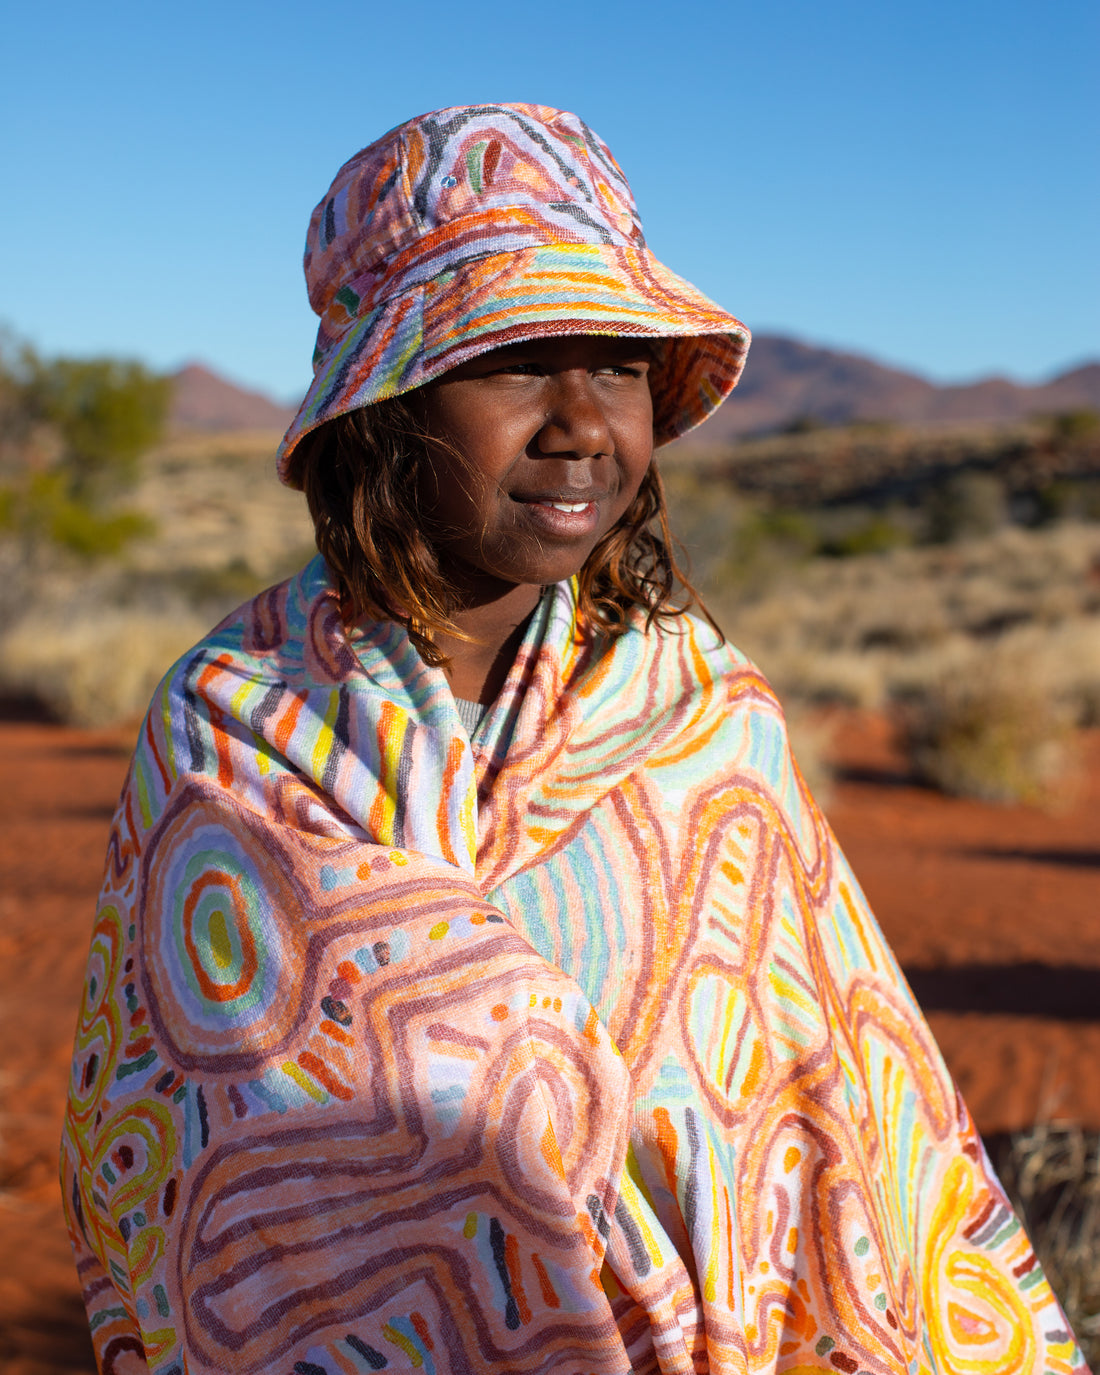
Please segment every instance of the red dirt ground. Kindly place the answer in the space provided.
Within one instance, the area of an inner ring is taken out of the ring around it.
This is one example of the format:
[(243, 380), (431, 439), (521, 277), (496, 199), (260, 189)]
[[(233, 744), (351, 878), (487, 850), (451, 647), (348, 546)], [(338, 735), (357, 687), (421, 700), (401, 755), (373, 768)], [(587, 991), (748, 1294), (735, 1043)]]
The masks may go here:
[[(981, 1129), (986, 1133), (1026, 1126), (1040, 1114), (1074, 1117), (1094, 1129), (1100, 1125), (1100, 732), (1083, 741), (1083, 786), (1072, 808), (1058, 815), (947, 799), (906, 782), (884, 721), (850, 715), (839, 722), (835, 752), (843, 770), (828, 814), (911, 980)], [(0, 725), (0, 1040), (5, 1050), (0, 1080), (0, 1367), (9, 1375), (68, 1375), (95, 1370), (61, 1216), (56, 1157), (74, 1019), (109, 818), (123, 778), (132, 736), (128, 733), (87, 733), (49, 725), (5, 722)]]

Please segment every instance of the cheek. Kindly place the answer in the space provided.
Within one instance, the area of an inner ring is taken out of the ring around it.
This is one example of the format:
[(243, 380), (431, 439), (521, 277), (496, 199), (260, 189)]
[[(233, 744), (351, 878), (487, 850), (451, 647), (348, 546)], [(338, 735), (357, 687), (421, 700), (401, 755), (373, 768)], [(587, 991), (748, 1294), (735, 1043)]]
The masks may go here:
[(459, 533), (476, 528), (479, 522), (480, 492), (481, 483), (475, 470), (469, 468), (459, 454), (444, 450), (431, 450), (423, 466), (419, 484), (422, 510), (426, 518), (441, 531)]

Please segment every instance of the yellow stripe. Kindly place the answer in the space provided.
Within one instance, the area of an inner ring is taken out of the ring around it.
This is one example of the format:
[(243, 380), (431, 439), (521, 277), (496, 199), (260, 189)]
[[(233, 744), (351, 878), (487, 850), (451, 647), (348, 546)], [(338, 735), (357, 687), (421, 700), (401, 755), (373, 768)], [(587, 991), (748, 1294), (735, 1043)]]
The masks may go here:
[(371, 821), (374, 826), (377, 843), (384, 845), (392, 845), (394, 840), (394, 825), (396, 818), (396, 799), (398, 770), (401, 750), (404, 740), (407, 717), (388, 703), (383, 706), (379, 721), (379, 732), (381, 736), (381, 750), (379, 792), (371, 816)]
[(335, 737), (333, 728), (339, 708), (339, 692), (333, 691), (330, 696), (324, 719), (314, 746), (311, 762), (311, 771), (315, 779), (319, 779), (323, 776), (325, 764), (332, 750)]
[(726, 1003), (726, 1012), (720, 1038), (718, 1054), (719, 1065), (725, 1070), (726, 1049), (738, 1001), (737, 995), (727, 997)]
[(152, 824), (152, 813), (149, 800), (144, 768), (139, 762), (135, 768), (135, 778), (137, 785), (139, 806), (145, 828), (148, 829)]
[(245, 680), (231, 698), (231, 708), (234, 719), (243, 720), (241, 708), (257, 686), (253, 680)]
[(719, 1262), (719, 1231), (718, 1204), (718, 1173), (715, 1162), (713, 1146), (708, 1143), (709, 1169), (711, 1181), (712, 1201), (712, 1209), (710, 1231), (710, 1245), (704, 1287), (704, 1299), (708, 1302), (715, 1302), (717, 1294), (717, 1277)]
[(646, 1217), (648, 1210), (644, 1205), (641, 1193), (629, 1173), (624, 1171), (619, 1185), (620, 1201), (625, 1204), (641, 1235), (647, 1251), (657, 1269), (664, 1265), (664, 1258), (660, 1247)]
[(414, 1367), (419, 1368), (423, 1365), (423, 1359), (420, 1353), (409, 1339), (387, 1323), (382, 1329), (383, 1336), (392, 1343), (400, 1347), (408, 1356)]
[(312, 1098), (319, 1103), (323, 1104), (328, 1102), (328, 1094), (322, 1089), (292, 1061), (286, 1061), (281, 1067), (283, 1072), (289, 1077)]

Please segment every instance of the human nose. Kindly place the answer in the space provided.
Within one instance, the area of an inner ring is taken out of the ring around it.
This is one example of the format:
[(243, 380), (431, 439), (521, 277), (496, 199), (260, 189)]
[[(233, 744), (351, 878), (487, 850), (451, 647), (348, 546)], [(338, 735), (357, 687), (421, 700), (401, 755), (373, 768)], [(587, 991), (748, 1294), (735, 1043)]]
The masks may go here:
[(577, 371), (555, 375), (552, 379), (550, 402), (544, 422), (536, 438), (538, 451), (548, 456), (555, 455), (590, 457), (612, 453), (614, 445), (606, 411), (587, 371)]

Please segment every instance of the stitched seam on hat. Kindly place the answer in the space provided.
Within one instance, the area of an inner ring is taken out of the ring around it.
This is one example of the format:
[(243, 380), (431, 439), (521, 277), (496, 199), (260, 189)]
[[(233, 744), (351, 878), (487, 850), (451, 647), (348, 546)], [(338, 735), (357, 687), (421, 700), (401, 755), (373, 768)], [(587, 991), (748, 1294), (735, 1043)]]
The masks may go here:
[(416, 205), (408, 175), (408, 150), (405, 135), (402, 131), (398, 136), (399, 163), (401, 186), (410, 215), (422, 235), (426, 229), (425, 222)]

